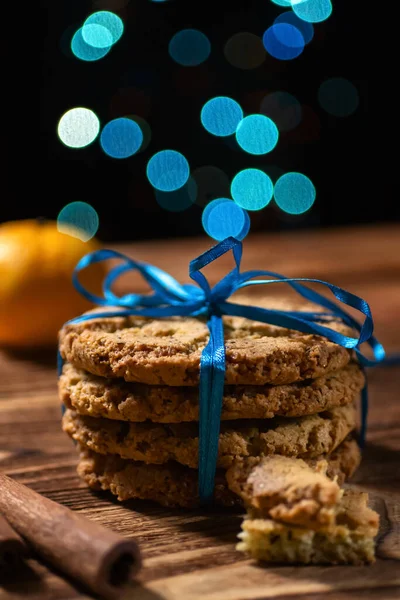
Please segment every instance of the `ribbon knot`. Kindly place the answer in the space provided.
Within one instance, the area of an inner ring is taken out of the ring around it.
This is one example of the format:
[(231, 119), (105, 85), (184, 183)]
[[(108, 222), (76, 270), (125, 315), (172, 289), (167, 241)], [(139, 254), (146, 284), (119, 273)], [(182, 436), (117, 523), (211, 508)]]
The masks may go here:
[(210, 315), (222, 316), (221, 309), (220, 311), (218, 303), (212, 300), (206, 300), (204, 301), (205, 313), (208, 318), (212, 316)]
[[(302, 278), (287, 278), (271, 271), (259, 270), (240, 272), (242, 253), (242, 243), (234, 238), (227, 238), (190, 262), (189, 269), (190, 278), (198, 285), (188, 284), (182, 285), (166, 272), (155, 266), (137, 261), (113, 250), (99, 250), (84, 256), (78, 263), (73, 274), (73, 282), (77, 290), (92, 303), (105, 307), (105, 311), (96, 313), (97, 318), (134, 315), (156, 318), (171, 317), (206, 317), (209, 331), (209, 340), (201, 355), (199, 386), (199, 494), (203, 503), (212, 500), (218, 452), (220, 422), (225, 376), (225, 352), (223, 322), (223, 315), (237, 316), (324, 337), (333, 342), (354, 351), (362, 367), (371, 366), (384, 362), (385, 356), (383, 347), (373, 336), (373, 320), (369, 305), (361, 298), (343, 289), (321, 280)], [(232, 303), (227, 301), (233, 293), (250, 285), (270, 285), (284, 282), (305, 299), (323, 308), (322, 312), (287, 311), (270, 309)], [(79, 281), (78, 274), (88, 266), (109, 259), (119, 259), (123, 263), (112, 268), (103, 280), (103, 296), (92, 295)], [(127, 294), (118, 297), (111, 289), (118, 277), (129, 271), (137, 271), (150, 286), (152, 294)], [(235, 267), (212, 288), (201, 269), (231, 251), (233, 255)], [(361, 325), (339, 305), (309, 287), (305, 283), (319, 284), (331, 292), (340, 303), (356, 309), (365, 317)], [(357, 337), (348, 336), (325, 325), (339, 319), (359, 333)], [(361, 442), (365, 439), (368, 403), (366, 386), (362, 395)], [(70, 324), (93, 319), (93, 314), (86, 314), (69, 321)], [(362, 354), (361, 345), (365, 343), (371, 347), (373, 359)]]

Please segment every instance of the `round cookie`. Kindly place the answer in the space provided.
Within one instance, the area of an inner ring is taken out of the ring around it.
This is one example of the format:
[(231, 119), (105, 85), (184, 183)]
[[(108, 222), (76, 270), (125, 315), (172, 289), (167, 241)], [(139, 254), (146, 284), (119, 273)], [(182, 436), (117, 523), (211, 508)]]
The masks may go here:
[[(208, 341), (209, 334), (205, 319), (186, 317), (156, 319), (127, 316), (96, 319), (96, 309), (91, 320), (64, 326), (59, 334), (59, 346), (62, 357), (75, 366), (102, 377), (116, 378), (153, 385), (198, 386), (201, 353)], [(242, 385), (287, 384), (321, 376), (344, 367), (349, 363), (352, 352), (320, 336), (311, 335), (238, 317), (224, 317), (226, 356), (226, 385)], [(256, 301), (259, 306), (289, 311), (298, 310), (320, 312), (315, 305), (274, 298)], [(324, 324), (328, 327), (348, 335), (353, 335), (352, 330), (337, 319)], [(236, 298), (243, 303), (256, 302), (246, 298)]]
[[(313, 458), (333, 451), (355, 427), (356, 415), (354, 405), (348, 405), (321, 413), (297, 418), (278, 418), (267, 420), (244, 420), (222, 422), (219, 439), (219, 450), (217, 467), (227, 469), (239, 458), (277, 454), (302, 458)], [(165, 424), (120, 422), (104, 419), (99, 419), (80, 415), (68, 409), (63, 416), (63, 429), (76, 441), (100, 454), (116, 454), (124, 458), (152, 464), (163, 464), (173, 460), (192, 468), (198, 468), (198, 423)]]
[[(199, 506), (197, 481), (198, 477), (197, 471), (172, 462), (162, 465), (148, 465), (144, 463), (123, 459), (115, 455), (100, 455), (86, 448), (82, 448), (78, 468), (78, 473), (88, 486), (94, 489), (110, 490), (121, 501), (136, 498), (155, 501), (164, 506), (170, 507), (177, 506), (192, 508)], [(349, 438), (339, 446), (335, 453), (335, 458), (332, 462), (330, 456), (321, 456), (328, 461), (328, 476), (332, 478), (337, 477), (340, 482), (351, 476), (360, 461), (360, 452), (356, 442)], [(229, 489), (223, 471), (217, 471), (215, 491), (215, 503), (226, 507), (241, 506), (243, 501)]]
[[(122, 380), (108, 379), (93, 375), (66, 362), (58, 384), (60, 400), (68, 407), (83, 415), (135, 422), (142, 422), (148, 420), (161, 423), (174, 423), (199, 421), (198, 388), (189, 387), (153, 386), (136, 383), (127, 383)], [(291, 384), (276, 386), (226, 386), (224, 392), (221, 420), (230, 420), (247, 418), (258, 419), (272, 418), (276, 415), (293, 417), (316, 413), (353, 402), (364, 385), (365, 377), (360, 367), (354, 362), (349, 365), (324, 377)]]

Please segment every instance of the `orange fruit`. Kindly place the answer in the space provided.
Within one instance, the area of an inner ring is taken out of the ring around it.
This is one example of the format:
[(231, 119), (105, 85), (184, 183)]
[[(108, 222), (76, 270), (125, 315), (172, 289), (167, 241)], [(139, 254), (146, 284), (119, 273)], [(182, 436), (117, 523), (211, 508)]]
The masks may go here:
[[(89, 309), (92, 305), (75, 290), (72, 283), (72, 272), (79, 259), (86, 254), (99, 248), (100, 244), (94, 239), (84, 242), (77, 238), (58, 231), (56, 221), (23, 220), (0, 224), (0, 345), (15, 348), (25, 348), (56, 345), (57, 333), (63, 323)], [(80, 275), (80, 281), (94, 293), (100, 293), (100, 284), (105, 271), (101, 265), (93, 265)]]

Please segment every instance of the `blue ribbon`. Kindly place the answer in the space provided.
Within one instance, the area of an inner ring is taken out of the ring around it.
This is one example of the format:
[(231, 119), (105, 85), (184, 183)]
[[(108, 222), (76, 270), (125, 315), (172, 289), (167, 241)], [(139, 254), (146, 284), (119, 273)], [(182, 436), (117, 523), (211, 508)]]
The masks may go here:
[[(382, 364), (385, 360), (385, 349), (373, 336), (373, 321), (370, 307), (365, 300), (339, 287), (318, 279), (288, 278), (274, 272), (263, 270), (254, 270), (241, 273), (242, 243), (234, 238), (229, 237), (190, 262), (189, 271), (191, 279), (198, 285), (181, 284), (166, 272), (152, 265), (136, 261), (116, 251), (103, 249), (93, 252), (83, 257), (78, 263), (73, 274), (74, 287), (89, 301), (102, 307), (118, 307), (123, 310), (106, 310), (95, 313), (96, 318), (134, 315), (157, 318), (176, 316), (206, 317), (210, 334), (208, 343), (201, 354), (199, 392), (199, 496), (204, 503), (212, 501), (218, 451), (219, 432), (225, 374), (225, 347), (222, 315), (238, 316), (257, 321), (322, 336), (343, 347), (354, 351), (362, 368)], [(324, 308), (325, 312), (303, 312), (276, 310), (238, 304), (228, 302), (229, 297), (238, 290), (251, 285), (267, 285), (285, 282), (305, 299)], [(78, 273), (91, 265), (108, 259), (121, 259), (123, 263), (110, 270), (103, 282), (103, 297), (91, 293), (79, 282)], [(119, 297), (111, 291), (113, 283), (126, 271), (138, 271), (154, 292), (144, 295), (131, 293)], [(201, 270), (205, 267), (230, 251), (234, 254), (235, 267), (212, 288)], [(361, 325), (341, 307), (316, 291), (306, 287), (303, 283), (316, 283), (326, 287), (343, 304), (356, 309), (365, 317)], [(349, 337), (324, 325), (338, 318), (358, 332), (358, 337)], [(362, 392), (360, 440), (364, 443), (366, 430), (368, 406), (367, 387)], [(74, 324), (93, 319), (94, 314), (86, 314), (71, 320), (66, 324)], [(372, 349), (373, 359), (366, 357), (360, 348), (364, 342)], [(59, 361), (59, 370), (63, 365)]]

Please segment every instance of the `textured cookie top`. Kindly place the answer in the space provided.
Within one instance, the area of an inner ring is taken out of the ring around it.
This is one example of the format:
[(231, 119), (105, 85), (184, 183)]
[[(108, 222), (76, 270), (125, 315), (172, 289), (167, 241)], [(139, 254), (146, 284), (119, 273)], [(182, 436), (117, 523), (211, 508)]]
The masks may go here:
[(326, 475), (328, 464), (325, 460), (311, 466), (301, 459), (276, 455), (259, 458), (250, 458), (240, 462), (236, 462), (227, 472), (226, 476), (229, 488), (242, 498), (252, 518), (271, 518), (276, 520), (308, 527), (313, 529), (335, 523), (335, 509), (341, 497), (341, 492), (337, 483), (329, 479)]
[[(194, 386), (198, 384), (201, 353), (208, 341), (209, 333), (205, 320), (198, 318), (184, 318), (154, 319), (134, 317), (95, 318), (96, 309), (93, 320), (66, 326), (61, 330), (59, 338), (61, 355), (66, 360), (76, 366), (96, 375), (153, 385)], [(285, 384), (321, 376), (344, 367), (350, 361), (350, 352), (320, 336), (310, 335), (237, 317), (224, 317), (226, 353), (226, 384)], [(264, 299), (263, 301), (238, 297), (235, 301), (243, 303), (256, 303), (264, 307), (287, 310), (319, 311), (314, 304), (302, 304), (283, 299)], [(351, 336), (353, 331), (339, 321), (332, 321), (326, 326)]]
[[(218, 468), (227, 468), (237, 459), (242, 457), (277, 454), (311, 458), (333, 451), (355, 427), (355, 410), (352, 404), (315, 415), (297, 418), (277, 418), (269, 420), (244, 420), (222, 422), (219, 440)], [(101, 454), (117, 454), (122, 457), (154, 464), (161, 464), (173, 460), (193, 468), (198, 467), (198, 449), (199, 443), (197, 423), (183, 423), (172, 425), (148, 423), (135, 423), (121, 422), (82, 416), (68, 409), (63, 418), (63, 429), (81, 444)]]
[[(198, 486), (198, 471), (171, 461), (162, 465), (149, 465), (143, 462), (124, 459), (116, 455), (104, 455), (94, 452), (86, 447), (81, 447), (81, 453), (78, 469), (79, 474), (91, 488), (109, 490), (122, 501), (133, 498), (139, 498), (147, 500), (153, 500), (165, 506), (179, 506), (192, 508), (199, 505)], [(338, 477), (343, 480), (351, 475), (355, 460), (348, 458), (359, 454), (356, 442), (352, 440), (346, 440), (335, 450), (335, 461), (331, 463), (331, 456), (325, 457), (328, 464), (328, 473), (331, 478)], [(243, 505), (243, 500), (228, 488), (225, 472), (217, 469), (214, 499), (216, 504), (227, 506)], [(314, 468), (318, 468), (319, 458), (312, 461)]]
[[(162, 423), (175, 423), (199, 420), (198, 388), (192, 387), (151, 386), (95, 376), (66, 362), (59, 380), (59, 393), (61, 401), (67, 406), (84, 415), (136, 422), (149, 420)], [(224, 392), (221, 420), (229, 420), (247, 418), (271, 418), (276, 415), (293, 417), (317, 413), (353, 402), (364, 385), (364, 375), (358, 364), (350, 363), (349, 365), (324, 377), (291, 384), (275, 386), (226, 386)]]
[[(336, 522), (332, 525), (322, 526), (318, 531), (328, 536), (344, 536), (349, 532), (356, 532), (360, 535), (364, 535), (369, 537), (373, 537), (377, 534), (379, 526), (379, 514), (368, 507), (368, 494), (349, 489), (345, 489), (336, 509)], [(267, 519), (256, 519), (251, 526), (252, 519), (244, 521), (244, 527), (251, 527), (267, 534), (271, 529), (277, 531), (286, 531), (285, 524), (273, 523)], [(301, 532), (303, 528), (291, 530)], [(254, 525), (257, 520), (259, 525)]]

